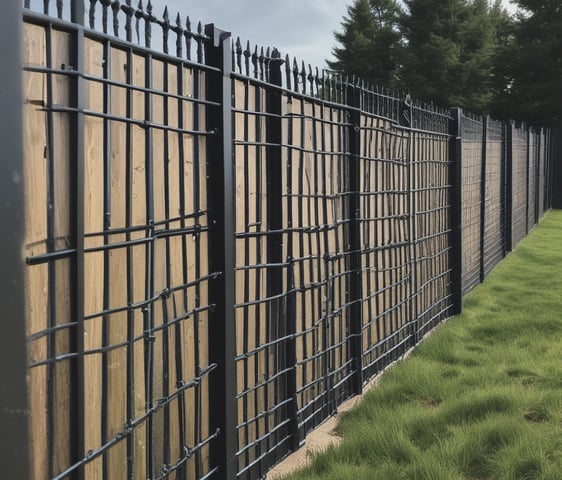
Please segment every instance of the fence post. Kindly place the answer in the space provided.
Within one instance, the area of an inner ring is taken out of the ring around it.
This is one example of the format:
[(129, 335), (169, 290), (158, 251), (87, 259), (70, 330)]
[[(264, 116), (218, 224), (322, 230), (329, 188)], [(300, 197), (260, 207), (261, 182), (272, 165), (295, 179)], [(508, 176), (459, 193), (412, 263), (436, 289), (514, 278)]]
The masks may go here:
[(27, 380), (24, 287), (24, 264), (22, 256), (24, 229), (23, 156), (22, 113), (23, 106), (22, 87), (22, 56), (21, 47), (22, 15), (21, 2), (5, 2), (0, 20), (0, 56), (3, 60), (3, 75), (0, 93), (0, 107), (4, 120), (0, 129), (0, 224), (2, 228), (0, 259), (3, 273), (0, 277), (3, 331), (0, 337), (0, 422), (2, 433), (0, 437), (0, 461), (3, 477), (23, 480), (29, 477), (28, 433), (27, 428)]
[(505, 141), (505, 206), (505, 222), (506, 244), (506, 253), (513, 251), (513, 238), (512, 233), (513, 227), (512, 223), (513, 219), (513, 135), (514, 125), (512, 121), (510, 121), (504, 125), (506, 130)]
[(451, 215), (450, 239), (449, 243), (451, 247), (450, 251), (449, 262), (452, 280), (452, 305), (453, 303), (452, 315), (460, 314), (462, 310), (462, 222), (461, 218), (462, 206), (462, 149), (461, 128), (462, 110), (459, 108), (452, 108), (450, 113), (449, 130), (450, 139), (449, 144), (449, 156), (450, 162), (449, 175)]
[(350, 233), (350, 278), (348, 303), (350, 303), (350, 353), (353, 360), (354, 372), (352, 382), (352, 386), (354, 394), (361, 394), (363, 390), (363, 378), (362, 363), (363, 359), (362, 340), (362, 285), (360, 231), (360, 170), (359, 165), (361, 153), (361, 100), (362, 86), (353, 82), (347, 84), (346, 96), (350, 115), (349, 140), (349, 190), (351, 194), (349, 198), (349, 211), (351, 216)]
[(487, 172), (486, 169), (487, 153), (488, 125), (489, 117), (485, 115), (482, 119), (482, 130), (483, 128), (482, 141), (481, 178), (481, 197), (480, 228), (480, 282), (483, 282), (485, 277), (485, 248), (486, 206), (486, 176)]
[(526, 135), (527, 139), (526, 144), (526, 195), (525, 218), (525, 233), (528, 234), (529, 232), (529, 224), (528, 217), (529, 219), (530, 196), (529, 198), (530, 190), (530, 173), (531, 151), (530, 147), (531, 133), (531, 127), (527, 125)]
[(557, 128), (551, 128), (549, 135), (550, 150), (549, 155), (549, 181), (548, 200), (549, 208), (562, 209), (562, 121)]
[[(282, 146), (282, 74), (281, 67), (284, 62), (278, 50), (273, 49), (268, 65), (268, 82), (271, 86), (266, 88), (266, 150), (267, 206), (268, 230), (272, 232), (268, 236), (267, 250), (268, 274), (268, 298), (274, 298), (270, 315), (272, 337), (276, 333), (285, 339), (284, 350), (281, 354), (285, 362), (279, 367), (287, 372), (281, 390), (287, 399), (292, 399), (283, 413), (288, 421), (289, 450), (296, 451), (301, 445), (298, 423), (296, 364), (296, 346), (295, 342), (296, 320), (294, 310), (289, 304), (293, 295), (293, 267), (292, 258), (284, 264), (283, 249), (283, 195)], [(284, 296), (284, 269), (286, 269), (286, 287), (289, 293)], [(269, 468), (271, 462), (265, 467)]]
[(221, 431), (211, 452), (211, 465), (219, 467), (218, 479), (230, 480), (236, 478), (237, 468), (236, 454), (237, 450), (237, 422), (235, 350), (236, 343), (235, 314), (235, 212), (234, 169), (232, 145), (232, 88), (231, 81), (232, 63), (230, 34), (208, 23), (205, 27), (205, 33), (211, 42), (205, 44), (205, 57), (207, 65), (218, 68), (220, 73), (206, 73), (206, 90), (207, 100), (221, 105), (207, 108), (206, 120), (207, 130), (214, 133), (208, 136), (206, 144), (209, 176), (209, 197), (211, 216), (211, 245), (209, 256), (211, 271), (221, 273), (211, 284), (209, 290), (211, 303), (214, 307), (210, 328), (209, 351), (210, 361), (217, 365), (210, 379), (211, 413), (211, 431)]

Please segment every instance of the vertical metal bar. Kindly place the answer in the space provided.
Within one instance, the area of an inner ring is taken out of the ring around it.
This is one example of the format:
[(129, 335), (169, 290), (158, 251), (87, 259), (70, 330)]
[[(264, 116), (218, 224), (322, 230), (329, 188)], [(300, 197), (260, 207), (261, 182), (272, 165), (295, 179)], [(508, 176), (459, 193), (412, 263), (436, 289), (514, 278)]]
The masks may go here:
[[(146, 215), (147, 227), (146, 234), (147, 238), (153, 237), (154, 233), (154, 173), (153, 130), (149, 126), (153, 118), (152, 65), (152, 54), (148, 53), (145, 58), (145, 121), (147, 125), (145, 132)], [(145, 377), (146, 409), (151, 409), (156, 401), (154, 397), (154, 366), (155, 362), (154, 331), (154, 305), (152, 301), (143, 308), (144, 326)], [(150, 299), (154, 298), (154, 265), (155, 241), (147, 243), (146, 250), (146, 265), (145, 298)], [(147, 423), (147, 473), (153, 477), (156, 473), (155, 458), (155, 439), (154, 414), (150, 413)], [(132, 58), (128, 57), (129, 71), (132, 67)], [(129, 95), (131, 95), (131, 89), (128, 89)]]
[(529, 232), (529, 224), (528, 220), (529, 216), (530, 198), (529, 199), (530, 189), (530, 169), (531, 153), (530, 149), (531, 131), (531, 127), (527, 126), (526, 137), (527, 137), (526, 144), (526, 194), (525, 217), (525, 233), (528, 234)]
[[(107, 118), (103, 120), (104, 155), (104, 245), (110, 245), (111, 239), (109, 232), (111, 228), (111, 165), (112, 157), (111, 124)], [(108, 436), (109, 403), (108, 399), (109, 385), (108, 381), (109, 367), (109, 355), (106, 351), (102, 356), (102, 400), (101, 409), (102, 423), (101, 430), (103, 442), (107, 440)], [(109, 83), (111, 76), (111, 42), (107, 39), (104, 43), (104, 57), (103, 110), (103, 114), (109, 114), (111, 109), (111, 87)], [(109, 310), (111, 289), (110, 260), (110, 251), (104, 251), (104, 278), (103, 307), (104, 311)], [(104, 315), (102, 323), (102, 336), (103, 347), (107, 347), (109, 343), (109, 329), (110, 315)], [(103, 455), (103, 475), (107, 478), (107, 456)], [(132, 355), (128, 353), (128, 372), (133, 370), (131, 366), (132, 360)], [(126, 389), (129, 390), (129, 384)]]
[(207, 65), (221, 69), (221, 73), (208, 73), (206, 89), (207, 100), (220, 103), (221, 107), (210, 107), (206, 116), (207, 130), (216, 132), (208, 137), (207, 146), (208, 171), (213, 172), (213, 181), (208, 191), (211, 203), (212, 226), (210, 255), (211, 271), (221, 272), (210, 289), (211, 302), (214, 306), (209, 347), (210, 361), (216, 363), (217, 367), (210, 380), (211, 414), (211, 430), (220, 428), (220, 434), (211, 452), (212, 466), (219, 466), (219, 479), (235, 479), (237, 471), (236, 453), (237, 449), (237, 410), (236, 406), (235, 327), (234, 307), (235, 301), (235, 222), (234, 168), (232, 144), (231, 75), (232, 63), (230, 33), (219, 30), (211, 23), (205, 27), (205, 34), (211, 39), (211, 43), (205, 43), (205, 57)]
[[(135, 337), (135, 311), (130, 307), (134, 301), (134, 265), (133, 248), (129, 244), (126, 249), (126, 271), (127, 307), (127, 336), (128, 344), (126, 348), (127, 365), (126, 374), (126, 403), (127, 419), (131, 420), (135, 415), (134, 411), (135, 353), (134, 349)], [(128, 244), (131, 240), (131, 234), (130, 229), (133, 224), (133, 168), (134, 163), (133, 154), (133, 126), (127, 121), (125, 135), (125, 158), (125, 192), (125, 224), (127, 231), (125, 237)], [(138, 433), (134, 431), (126, 438), (127, 458), (127, 479), (131, 480), (135, 474), (135, 456), (134, 439)], [(125, 76), (127, 86), (133, 84), (133, 50), (129, 47), (126, 51)], [(126, 88), (126, 118), (133, 118), (133, 92), (132, 88)], [(149, 443), (148, 456), (152, 450)], [(108, 67), (111, 76), (111, 63)], [(147, 268), (147, 279), (150, 274)], [(144, 298), (152, 298), (151, 295)], [(111, 104), (107, 104), (110, 109)], [(147, 244), (146, 249), (150, 248)]]
[(452, 314), (454, 315), (462, 313), (462, 225), (461, 221), (462, 201), (462, 151), (461, 126), (462, 110), (459, 108), (451, 108), (451, 119), (449, 122), (449, 133), (450, 137), (449, 144), (449, 175), (451, 215), (450, 252), (450, 259), (449, 263), (451, 271), (452, 305)]
[[(414, 337), (413, 341), (416, 345), (419, 341), (420, 332), (418, 300), (419, 296), (418, 285), (418, 266), (416, 254), (417, 244), (418, 239), (416, 214), (418, 206), (418, 166), (416, 160), (416, 155), (419, 155), (419, 148), (416, 148), (416, 137), (412, 127), (406, 132), (401, 132), (401, 142), (407, 141), (407, 149), (405, 153), (405, 159), (407, 171), (407, 180), (406, 187), (408, 191), (408, 230), (407, 234), (408, 250), (409, 279), (408, 304), (408, 314), (409, 320), (412, 324), (411, 331)], [(413, 123), (413, 105), (409, 95), (405, 100), (404, 109), (402, 113), (403, 119), (410, 127)], [(378, 286), (378, 279), (376, 283)]]
[[(84, 71), (84, 31), (78, 27), (73, 34), (74, 40), (71, 44), (71, 58), (78, 73), (71, 88), (71, 104), (75, 106), (76, 112), (71, 119), (70, 142), (70, 148), (71, 156), (74, 160), (75, 197), (74, 202), (74, 243), (76, 247), (76, 255), (74, 265), (75, 290), (74, 303), (75, 320), (77, 324), (75, 340), (75, 347), (78, 355), (72, 382), (77, 386), (76, 419), (75, 423), (77, 430), (76, 452), (77, 458), (84, 458), (86, 454), (85, 447), (85, 405), (86, 401), (84, 389), (84, 282), (84, 180), (85, 118), (83, 111), (86, 105), (86, 98), (85, 83), (81, 75)], [(71, 0), (71, 22), (81, 27), (84, 23), (84, 2), (80, 0)], [(85, 474), (83, 465), (78, 471), (78, 478), (83, 479)]]
[(535, 199), (534, 224), (535, 225), (537, 224), (539, 219), (540, 194), (540, 176), (541, 157), (541, 153), (542, 144), (541, 139), (544, 136), (540, 133), (543, 131), (539, 128), (536, 135), (535, 158)]
[(506, 190), (505, 197), (506, 201), (505, 208), (505, 221), (506, 243), (506, 253), (513, 251), (513, 136), (514, 124), (510, 121), (505, 126), (506, 130), (505, 141), (505, 153), (506, 157), (505, 164), (505, 184)]
[(0, 461), (3, 477), (25, 479), (29, 476), (28, 434), (27, 427), (27, 385), (24, 293), (24, 265), (22, 254), (24, 232), (23, 146), (22, 119), (22, 58), (21, 45), (22, 13), (21, 2), (6, 2), (0, 17), (0, 56), (3, 60), (3, 75), (0, 93), (0, 106), (4, 120), (0, 129), (0, 222), (2, 226), (2, 247), (0, 251), (0, 263), (4, 272), (0, 277), (0, 290), (2, 298), (3, 320), (6, 329), (0, 337), (0, 423), (2, 430), (0, 437)]
[(549, 208), (562, 208), (562, 121), (558, 127), (550, 131), (550, 142), (551, 146), (550, 151), (549, 188)]
[[(47, 252), (55, 252), (55, 199), (56, 195), (55, 191), (54, 131), (54, 115), (52, 111), (46, 111), (46, 144), (45, 155), (47, 162), (47, 204), (44, 206), (47, 220)], [(47, 366), (47, 383), (46, 387), (47, 407), (47, 443), (46, 447), (48, 458), (48, 463), (46, 475), (50, 477), (54, 476), (54, 462), (55, 458), (54, 447), (54, 439), (56, 410), (55, 401), (56, 363)], [(56, 269), (55, 262), (49, 262), (48, 267), (48, 323), (50, 329), (56, 326)], [(48, 69), (52, 69), (52, 45), (53, 41), (52, 26), (48, 26), (45, 30), (46, 50), (46, 65)], [(49, 73), (46, 76), (46, 87), (47, 105), (53, 105), (53, 75)], [(55, 358), (56, 354), (55, 344), (57, 335), (53, 333), (47, 337), (48, 358)]]
[(361, 278), (360, 221), (360, 170), (359, 165), (361, 153), (361, 86), (350, 84), (347, 88), (347, 103), (350, 108), (349, 149), (349, 185), (347, 190), (351, 193), (349, 197), (350, 229), (350, 242), (351, 253), (350, 258), (349, 297), (348, 302), (351, 306), (349, 310), (350, 340), (350, 354), (354, 360), (353, 366), (354, 372), (352, 382), (352, 389), (355, 394), (361, 394), (363, 390), (363, 375), (362, 362), (363, 358), (362, 341), (362, 306), (361, 295), (362, 291)]
[(506, 180), (506, 163), (507, 155), (506, 151), (507, 137), (507, 132), (506, 123), (502, 121), (501, 152), (501, 187), (500, 198), (501, 204), (500, 213), (501, 231), (502, 253), (502, 258), (504, 258), (507, 252), (506, 243), (506, 191), (507, 187)]
[(486, 157), (487, 144), (488, 116), (484, 116), (482, 119), (482, 145), (481, 168), (481, 194), (480, 229), (480, 282), (484, 282), (485, 272), (485, 243), (486, 211), (486, 167), (487, 155)]
[[(200, 165), (202, 160), (201, 155), (200, 142), (195, 140), (192, 144), (193, 166), (192, 191), (193, 211), (197, 213), (201, 212), (201, 176)], [(202, 421), (202, 392), (201, 385), (195, 386), (195, 403), (194, 407), (195, 417), (195, 444), (201, 443)], [(193, 318), (194, 340), (194, 355), (197, 375), (201, 370), (201, 349), (199, 344), (200, 332), (200, 317), (196, 311)], [(195, 235), (195, 250), (194, 254), (195, 266), (194, 279), (200, 279), (201, 273), (201, 235)], [(192, 98), (198, 101), (201, 97), (201, 72), (198, 68), (194, 68), (193, 72), (192, 93)], [(201, 131), (201, 117), (200, 112), (202, 105), (195, 103), (192, 109), (192, 117), (193, 127), (195, 131)], [(195, 464), (195, 473), (198, 478), (202, 469), (202, 453), (200, 448), (196, 453)], [(195, 308), (201, 307), (201, 283), (198, 281), (195, 286)], [(185, 308), (188, 309), (187, 290), (185, 296)], [(186, 283), (189, 276), (187, 270), (185, 275)], [(184, 254), (184, 258), (188, 258), (187, 249)], [(185, 212), (185, 202), (182, 210)], [(185, 249), (186, 243), (182, 242)], [(198, 218), (197, 224), (198, 226), (200, 221)]]

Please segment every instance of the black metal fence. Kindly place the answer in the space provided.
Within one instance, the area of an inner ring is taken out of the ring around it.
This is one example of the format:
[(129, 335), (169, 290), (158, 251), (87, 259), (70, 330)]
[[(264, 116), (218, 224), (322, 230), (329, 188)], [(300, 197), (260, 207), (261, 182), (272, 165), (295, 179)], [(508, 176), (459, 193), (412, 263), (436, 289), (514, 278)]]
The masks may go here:
[(23, 30), (24, 97), (25, 287), (29, 421), (30, 442), (20, 447), (29, 454), (32, 479), (258, 478), (304, 442), (308, 433), (333, 414), (344, 400), (361, 392), (365, 383), (412, 347), (434, 326), (461, 310), (462, 295), (484, 278), (551, 206), (553, 151), (550, 132), (416, 103), (407, 96), (331, 72), (314, 70), (276, 51), (243, 45), (212, 25), (193, 27), (188, 19), (155, 16), (150, 2), (133, 7), (130, 1), (92, 0), (68, 2), (25, 2)]

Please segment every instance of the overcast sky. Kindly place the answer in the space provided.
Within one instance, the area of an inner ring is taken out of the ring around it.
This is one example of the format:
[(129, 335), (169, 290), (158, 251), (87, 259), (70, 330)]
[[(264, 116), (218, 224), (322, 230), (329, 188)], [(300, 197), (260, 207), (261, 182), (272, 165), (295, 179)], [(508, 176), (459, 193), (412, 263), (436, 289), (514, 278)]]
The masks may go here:
[[(200, 20), (203, 24), (214, 23), (219, 28), (231, 32), (235, 39), (239, 35), (244, 45), (248, 39), (251, 44), (266, 47), (277, 47), (283, 55), (288, 54), (314, 66), (325, 67), (325, 59), (332, 59), (331, 50), (335, 43), (333, 32), (341, 30), (341, 22), (352, 0), (152, 0), (156, 14), (167, 2), (171, 15), (180, 12), (183, 19), (188, 14), (194, 25)], [(505, 5), (509, 2), (504, 0)]]

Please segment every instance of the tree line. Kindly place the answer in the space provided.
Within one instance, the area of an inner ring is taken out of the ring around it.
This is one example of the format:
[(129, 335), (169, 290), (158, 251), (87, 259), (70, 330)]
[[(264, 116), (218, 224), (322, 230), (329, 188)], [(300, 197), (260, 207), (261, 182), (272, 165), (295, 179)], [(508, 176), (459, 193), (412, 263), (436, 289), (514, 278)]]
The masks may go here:
[(511, 16), (498, 0), (493, 3), (486, 0), (404, 0), (400, 4), (395, 0), (354, 0), (343, 19), (341, 31), (334, 33), (337, 44), (332, 50), (335, 60), (327, 62), (331, 69), (358, 76), (368, 82), (406, 91), (421, 100), (444, 106), (459, 106), (480, 114), (489, 114), (498, 119), (524, 120), (535, 125), (558, 125), (562, 120), (562, 0), (516, 0), (517, 13)]

